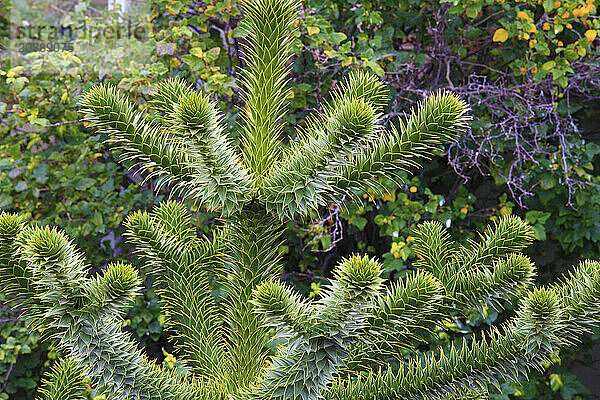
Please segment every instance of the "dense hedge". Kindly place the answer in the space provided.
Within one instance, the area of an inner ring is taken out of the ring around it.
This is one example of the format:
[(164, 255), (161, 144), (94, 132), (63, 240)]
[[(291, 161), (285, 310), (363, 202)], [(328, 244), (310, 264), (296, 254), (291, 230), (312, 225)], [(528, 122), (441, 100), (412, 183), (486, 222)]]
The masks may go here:
[[(393, 88), (392, 101), (382, 118), (388, 120), (405, 112), (430, 90), (444, 86), (461, 94), (472, 106), (476, 124), (445, 156), (431, 162), (420, 176), (407, 180), (405, 186), (379, 199), (366, 192), (364, 206), (324, 210), (311, 221), (289, 222), (289, 244), (280, 248), (286, 259), (286, 277), (300, 289), (318, 296), (319, 286), (338, 257), (356, 249), (381, 257), (391, 280), (401, 276), (413, 262), (411, 229), (422, 219), (438, 219), (449, 227), (457, 238), (468, 239), (489, 220), (515, 212), (534, 225), (538, 241), (529, 254), (551, 275), (581, 257), (598, 258), (600, 251), (600, 138), (593, 116), (600, 110), (600, 74), (597, 32), (600, 28), (594, 1), (552, 1), (456, 0), (450, 1), (410, 0), (369, 2), (305, 0), (297, 37), (289, 104), (293, 111), (288, 123), (302, 125), (308, 111), (321, 106), (316, 100), (326, 95), (351, 65), (372, 69)], [(95, 269), (131, 254), (121, 241), (121, 220), (134, 209), (149, 208), (163, 197), (152, 195), (152, 184), (121, 164), (102, 146), (103, 137), (91, 135), (78, 119), (76, 104), (82, 92), (98, 81), (112, 81), (136, 99), (144, 98), (159, 80), (178, 75), (220, 99), (227, 123), (234, 127), (240, 101), (233, 78), (241, 62), (240, 51), (243, 40), (236, 28), (240, 15), (234, 1), (196, 2), (161, 0), (149, 2), (147, 9), (132, 13), (125, 19), (142, 33), (142, 41), (116, 37), (112, 28), (120, 23), (114, 12), (101, 11), (85, 1), (55, 18), (64, 25), (89, 27), (89, 35), (73, 34), (73, 51), (18, 53), (24, 38), (7, 40), (0, 56), (0, 210), (19, 211), (38, 223), (62, 226), (78, 243)], [(27, 332), (16, 310), (0, 309), (0, 398), (31, 399), (40, 376), (32, 372), (57, 356), (51, 348), (37, 346), (39, 338)], [(570, 399), (586, 393), (563, 361), (524, 386), (505, 386), (497, 398)], [(151, 290), (140, 297), (128, 321), (129, 328), (146, 344), (149, 354), (174, 365), (156, 298)], [(439, 332), (441, 344), (452, 335), (473, 335), (500, 316), (492, 311), (453, 322)], [(9, 27), (47, 14), (42, 3), (30, 9), (3, 1), (10, 12), (0, 20), (2, 35), (9, 35)], [(213, 216), (195, 208), (200, 232), (209, 233)]]

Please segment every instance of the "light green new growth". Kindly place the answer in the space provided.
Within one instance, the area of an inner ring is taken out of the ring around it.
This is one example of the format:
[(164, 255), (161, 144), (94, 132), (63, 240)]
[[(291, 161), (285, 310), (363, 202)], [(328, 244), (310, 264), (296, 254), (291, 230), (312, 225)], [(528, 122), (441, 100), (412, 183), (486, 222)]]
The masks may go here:
[[(383, 81), (366, 72), (350, 73), (337, 87), (319, 113), (309, 117), (305, 127), (286, 145), (282, 145), (293, 33), (300, 3), (296, 0), (255, 0), (242, 3), (245, 62), (239, 78), (242, 98), (239, 148), (230, 138), (214, 100), (177, 79), (159, 83), (147, 114), (114, 87), (102, 84), (87, 92), (80, 103), (88, 126), (108, 135), (111, 146), (161, 187), (193, 203), (221, 213), (222, 223), (211, 239), (198, 237), (186, 205), (167, 200), (152, 210), (134, 212), (125, 223), (128, 238), (151, 270), (181, 366), (176, 370), (165, 370), (146, 358), (137, 343), (121, 329), (123, 314), (140, 291), (138, 271), (126, 263), (110, 263), (100, 275), (89, 277), (85, 259), (63, 233), (53, 228), (30, 226), (19, 216), (0, 213), (0, 289), (23, 308), (31, 327), (57, 342), (66, 358), (55, 366), (40, 391), (40, 399), (79, 399), (87, 385), (111, 399), (177, 400), (458, 399), (477, 399), (501, 381), (523, 379), (530, 368), (539, 368), (563, 347), (575, 344), (600, 321), (600, 262), (586, 261), (554, 286), (534, 289), (535, 267), (521, 252), (533, 239), (532, 228), (516, 217), (503, 218), (468, 245), (455, 244), (441, 224), (427, 221), (415, 231), (417, 263), (403, 278), (386, 285), (379, 261), (356, 254), (341, 260), (316, 301), (304, 299), (278, 277), (283, 271), (279, 253), (284, 223), (291, 218), (303, 218), (332, 202), (359, 201), (362, 192), (383, 193), (382, 178), (400, 181), (400, 172), (415, 167), (467, 127), (469, 107), (452, 92), (433, 93), (405, 118), (385, 127), (379, 122), (389, 97)], [(436, 334), (450, 318), (490, 306), (501, 312), (506, 300), (518, 301), (516, 316), (479, 338), (453, 342), (447, 349), (435, 348)]]
[(84, 373), (85, 367), (78, 365), (70, 359), (61, 359), (54, 363), (50, 371), (42, 381), (42, 385), (39, 390), (40, 397), (37, 400), (82, 400), (87, 398)]

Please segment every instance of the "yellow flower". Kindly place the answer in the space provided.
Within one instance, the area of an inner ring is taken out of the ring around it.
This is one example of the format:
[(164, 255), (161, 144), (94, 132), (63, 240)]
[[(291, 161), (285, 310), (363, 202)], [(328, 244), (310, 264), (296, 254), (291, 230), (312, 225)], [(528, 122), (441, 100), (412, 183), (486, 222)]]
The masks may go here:
[(585, 31), (585, 35), (588, 41), (588, 42), (592, 42), (597, 36), (597, 31), (593, 29), (592, 29)]
[(530, 37), (528, 33), (524, 33), (523, 36), (523, 37), (525, 40), (529, 40)]
[(564, 45), (565, 44), (561, 41), (557, 41), (559, 42), (557, 43), (559, 47), (563, 47)]
[(496, 42), (505, 42), (508, 38), (508, 33), (505, 29), (501, 28), (500, 28), (496, 30), (493, 36), (493, 41)]
[(562, 16), (562, 18), (567, 19), (565, 18), (569, 18), (570, 14), (569, 11), (565, 11), (565, 12)]
[(409, 190), (412, 193), (416, 193), (417, 191), (417, 187), (415, 186), (411, 186)]
[(529, 43), (529, 47), (532, 48), (534, 47), (537, 42), (537, 40), (536, 39), (532, 39)]
[(523, 67), (520, 67), (520, 71), (521, 75), (525, 75), (527, 71), (527, 69)]
[(560, 7), (561, 3), (560, 1), (555, 1), (554, 4), (554, 8), (556, 8)]
[(468, 206), (465, 206), (461, 208), (460, 211), (462, 213), (466, 215), (468, 212)]
[(567, 29), (572, 29), (572, 25), (569, 23), (567, 23), (566, 26)]
[(524, 20), (529, 19), (529, 17), (527, 13), (523, 11), (519, 11), (517, 14), (517, 18)]
[(543, 30), (547, 31), (551, 29), (550, 28), (549, 22), (548, 24), (547, 22), (543, 24)]
[(535, 66), (532, 70), (532, 74), (533, 72), (534, 74), (538, 72), (538, 68), (536, 67)]

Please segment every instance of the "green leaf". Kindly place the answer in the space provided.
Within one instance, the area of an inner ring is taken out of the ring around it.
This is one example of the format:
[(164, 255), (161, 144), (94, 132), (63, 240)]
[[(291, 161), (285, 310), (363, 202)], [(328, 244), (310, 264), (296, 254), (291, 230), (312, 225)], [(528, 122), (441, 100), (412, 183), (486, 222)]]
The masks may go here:
[(554, 373), (550, 375), (550, 384), (552, 391), (556, 392), (562, 388), (563, 387), (563, 383), (560, 375), (555, 373)]
[(21, 158), (20, 144), (18, 143), (14, 143), (16, 144), (12, 144), (9, 148), (8, 151), (11, 157), (16, 160)]
[(188, 54), (181, 56), (182, 61), (190, 67), (190, 70), (195, 71), (199, 71), (205, 69), (205, 64), (203, 60), (198, 57), (194, 55)]
[(206, 54), (206, 61), (211, 62), (212, 62), (216, 61), (220, 53), (220, 48), (218, 47), (213, 47), (215, 48), (211, 48)]
[(368, 220), (362, 217), (357, 217), (352, 220), (351, 224), (357, 227), (358, 227), (358, 229), (362, 231), (366, 225)]
[(548, 174), (544, 174), (541, 179), (540, 182), (542, 189), (547, 190), (551, 189), (555, 186), (556, 182), (555, 178), (552, 175)]
[(97, 180), (87, 177), (82, 177), (80, 178), (74, 182), (73, 186), (78, 190), (85, 190), (89, 188), (95, 184)]
[(156, 52), (157, 56), (160, 56), (171, 55), (175, 54), (176, 48), (176, 47), (175, 43), (169, 43), (162, 41), (161, 41), (156, 44)]
[(97, 226), (97, 227), (101, 227), (103, 224), (103, 218), (101, 213), (97, 211), (96, 211), (92, 217), (90, 218), (90, 222)]
[(324, 236), (320, 238), (321, 245), (323, 249), (327, 249), (331, 247), (332, 243), (332, 238), (329, 236)]
[(180, 13), (183, 7), (185, 7), (185, 4), (182, 2), (177, 1), (173, 1), (168, 3), (167, 9), (174, 15)]
[(329, 35), (331, 44), (334, 45), (336, 45), (340, 43), (345, 40), (346, 40), (347, 36), (343, 33), (339, 32), (334, 32)]
[(374, 219), (374, 222), (375, 224), (380, 226), (388, 223), (388, 222), (387, 218), (383, 215), (381, 214), (377, 214)]
[(363, 59), (363, 64), (368, 67), (376, 74), (381, 78), (385, 78), (385, 72), (381, 66), (375, 61), (374, 61), (367, 59)]
[(27, 183), (24, 181), (18, 181), (14, 186), (15, 191), (20, 192), (21, 192), (27, 189), (28, 187)]
[(549, 61), (545, 62), (542, 66), (542, 70), (545, 72), (548, 72), (553, 69), (556, 65), (556, 62), (552, 60), (553, 61)]
[(190, 70), (195, 71), (193, 72), (205, 70), (206, 69), (206, 65), (204, 61), (200, 58), (194, 55), (188, 54), (181, 56), (182, 61), (189, 66)]
[(465, 12), (466, 16), (472, 19), (476, 18), (481, 10), (481, 4), (473, 4), (469, 6), (468, 6)]
[(535, 223), (544, 224), (551, 215), (551, 214), (552, 213), (535, 210), (531, 210), (526, 213), (526, 220), (532, 224), (537, 224)]
[(47, 164), (43, 163), (39, 165), (33, 170), (33, 175), (38, 183), (43, 184), (47, 181)]
[(1, 194), (0, 195), (0, 209), (7, 209), (11, 207), (13, 201), (13, 197), (8, 194), (4, 193), (3, 193)]
[(190, 54), (195, 56), (201, 58), (201, 59), (205, 57), (205, 53), (202, 48), (198, 47), (195, 47), (189, 50), (189, 52)]

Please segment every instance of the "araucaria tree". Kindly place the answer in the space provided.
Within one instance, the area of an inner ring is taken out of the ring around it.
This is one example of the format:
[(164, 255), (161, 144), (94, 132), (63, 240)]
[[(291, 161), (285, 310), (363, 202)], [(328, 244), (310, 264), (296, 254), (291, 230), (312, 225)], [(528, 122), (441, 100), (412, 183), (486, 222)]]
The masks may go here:
[[(168, 325), (184, 365), (173, 372), (153, 364), (121, 326), (122, 315), (141, 288), (136, 270), (126, 263), (111, 263), (99, 276), (89, 277), (85, 259), (64, 234), (54, 228), (29, 226), (18, 215), (0, 214), (0, 274), (2, 290), (21, 306), (32, 327), (59, 345), (66, 357), (56, 364), (39, 394), (42, 398), (59, 400), (83, 398), (88, 384), (111, 399), (457, 399), (483, 396), (500, 381), (523, 379), (530, 368), (539, 367), (562, 347), (574, 344), (600, 320), (600, 263), (584, 261), (568, 277), (549, 287), (533, 288), (534, 266), (521, 252), (532, 240), (532, 229), (516, 217), (504, 218), (466, 246), (455, 244), (440, 223), (424, 223), (416, 230), (418, 263), (401, 280), (385, 284), (380, 263), (366, 256), (354, 255), (340, 261), (318, 300), (307, 301), (278, 279), (282, 268), (278, 253), (284, 221), (302, 217), (333, 202), (359, 201), (362, 192), (382, 192), (381, 177), (398, 180), (398, 171), (414, 166), (466, 127), (468, 107), (451, 92), (434, 93), (406, 118), (386, 128), (378, 122), (389, 93), (381, 81), (365, 72), (349, 74), (317, 115), (286, 145), (281, 144), (290, 62), (290, 46), (299, 4), (296, 0), (254, 0), (243, 3), (245, 55), (239, 82), (243, 99), (239, 150), (228, 137), (214, 102), (205, 94), (191, 89), (178, 79), (159, 83), (148, 113), (142, 112), (115, 88), (103, 84), (89, 91), (81, 100), (82, 112), (91, 127), (109, 135), (111, 145), (172, 193), (208, 209), (221, 211), (222, 223), (211, 239), (198, 237), (185, 205), (170, 200), (149, 212), (135, 212), (126, 222), (128, 237), (152, 269)], [(435, 332), (448, 318), (488, 305), (499, 309), (510, 299), (519, 305), (514, 316), (497, 328), (442, 349), (434, 348)]]

